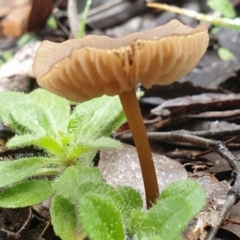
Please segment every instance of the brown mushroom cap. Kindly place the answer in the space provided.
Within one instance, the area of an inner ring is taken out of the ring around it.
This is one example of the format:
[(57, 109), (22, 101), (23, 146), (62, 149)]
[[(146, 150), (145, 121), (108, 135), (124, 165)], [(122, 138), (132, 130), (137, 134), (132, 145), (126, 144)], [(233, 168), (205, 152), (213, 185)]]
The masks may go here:
[(50, 91), (70, 100), (81, 101), (85, 101), (105, 94), (110, 95), (115, 95), (120, 94), (125, 91), (130, 91), (139, 80), (145, 88), (149, 88), (155, 84), (163, 85), (172, 83), (194, 68), (205, 52), (208, 45), (209, 37), (205, 26), (201, 25), (193, 29), (184, 25), (176, 20), (172, 20), (168, 24), (146, 31), (128, 35), (122, 38), (114, 39), (104, 36), (96, 36), (90, 35), (80, 39), (74, 39), (66, 41), (62, 43), (53, 43), (45, 40), (40, 46), (36, 55), (33, 66), (33, 71), (40, 86)]

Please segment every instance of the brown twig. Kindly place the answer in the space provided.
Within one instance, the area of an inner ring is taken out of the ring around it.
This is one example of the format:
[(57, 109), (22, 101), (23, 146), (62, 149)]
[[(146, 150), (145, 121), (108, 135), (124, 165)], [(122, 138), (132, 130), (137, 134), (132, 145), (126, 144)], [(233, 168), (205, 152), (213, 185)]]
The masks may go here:
[(79, 18), (77, 8), (77, 0), (68, 0), (67, 15), (68, 13), (69, 24), (71, 32), (72, 37), (75, 38), (77, 37), (77, 35), (79, 27)]
[[(195, 158), (203, 156), (213, 151), (211, 150), (213, 149), (209, 149), (205, 151), (198, 154), (194, 155)], [(240, 135), (236, 135), (238, 136), (235, 136), (225, 141), (224, 142), (225, 146), (226, 145), (232, 142), (240, 137)]]

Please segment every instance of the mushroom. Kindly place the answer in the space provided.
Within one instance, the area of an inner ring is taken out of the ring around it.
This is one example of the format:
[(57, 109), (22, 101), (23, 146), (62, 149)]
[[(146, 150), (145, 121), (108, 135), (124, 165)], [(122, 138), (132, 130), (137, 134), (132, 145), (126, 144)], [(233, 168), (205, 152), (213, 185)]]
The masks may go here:
[(86, 101), (106, 94), (111, 96), (115, 95), (119, 95), (126, 116), (130, 127), (138, 154), (142, 173), (146, 196), (147, 207), (149, 208), (158, 196), (159, 192), (156, 174), (153, 162), (150, 148), (135, 92), (136, 85), (139, 81), (146, 88), (151, 88), (152, 85), (157, 84), (163, 85), (172, 83), (194, 68), (205, 52), (208, 45), (209, 37), (205, 25), (200, 25), (194, 29), (184, 25), (175, 19), (165, 25), (146, 31), (131, 34), (121, 38), (115, 39), (104, 36), (96, 36), (90, 35), (80, 39), (74, 39), (66, 41), (62, 43), (53, 43), (49, 41), (43, 41), (38, 50), (33, 65), (33, 71), (40, 86), (54, 93), (70, 100), (79, 101)]

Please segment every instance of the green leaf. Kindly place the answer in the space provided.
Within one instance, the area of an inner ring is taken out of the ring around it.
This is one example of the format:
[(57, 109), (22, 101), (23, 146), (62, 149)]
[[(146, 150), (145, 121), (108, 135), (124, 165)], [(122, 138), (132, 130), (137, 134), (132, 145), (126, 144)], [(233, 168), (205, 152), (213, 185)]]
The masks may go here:
[(116, 149), (120, 149), (121, 147), (121, 143), (118, 141), (109, 137), (101, 137), (95, 140), (88, 140), (86, 141), (83, 139), (78, 143), (84, 146), (84, 147), (100, 149), (107, 149), (111, 148)]
[(135, 190), (134, 188), (127, 186), (120, 186), (117, 190), (117, 191), (121, 196), (122, 197), (124, 202), (124, 206), (121, 210), (121, 212), (123, 216), (124, 225), (126, 226), (126, 230), (131, 232), (131, 228), (130, 224), (132, 224), (131, 221), (131, 216), (133, 211), (137, 210), (141, 210), (143, 206), (143, 202), (140, 193)]
[(82, 164), (83, 165), (87, 166), (91, 166), (94, 158), (96, 155), (98, 151), (99, 150), (93, 149), (90, 150), (85, 152), (78, 157), (78, 162)]
[(160, 196), (160, 201), (164, 200), (163, 199), (179, 197), (184, 197), (191, 206), (193, 211), (192, 214), (194, 215), (198, 213), (202, 208), (204, 205), (206, 200), (206, 196), (204, 191), (203, 188), (196, 182), (188, 179), (186, 180), (181, 180), (171, 183), (168, 187), (163, 190)]
[(0, 162), (0, 187), (4, 187), (4, 186), (12, 184), (25, 179), (26, 178), (31, 176), (40, 168), (44, 166), (48, 166), (50, 163), (48, 158), (38, 157), (34, 157), (30, 158), (24, 158), (12, 161), (4, 162)]
[(56, 29), (57, 29), (58, 25), (54, 17), (55, 16), (50, 15), (52, 16), (48, 17), (48, 19), (46, 21), (46, 25), (51, 28)]
[(64, 149), (65, 150), (59, 139), (54, 138), (48, 135), (45, 135), (37, 139), (32, 142), (33, 145), (37, 146), (46, 150), (50, 153), (59, 157), (63, 157), (64, 153)]
[(36, 42), (37, 40), (36, 34), (32, 33), (26, 33), (22, 35), (17, 41), (17, 45), (18, 47), (22, 47), (27, 44), (31, 42)]
[(76, 142), (72, 148), (68, 149), (69, 153), (68, 154), (68, 158), (70, 159), (74, 159), (79, 157), (79, 156), (87, 151), (95, 149), (99, 150), (100, 149), (111, 149), (109, 148), (115, 149), (119, 149), (121, 148), (121, 144), (119, 141), (112, 139), (108, 137), (101, 137), (95, 140), (93, 139), (86, 139), (84, 138), (79, 140), (81, 141), (77, 142)]
[(100, 182), (102, 181), (102, 177), (100, 172), (98, 168), (91, 167), (79, 165), (75, 165), (75, 166), (68, 167), (63, 174), (54, 181), (53, 185), (57, 193), (68, 199), (69, 199), (73, 200), (71, 201), (76, 203), (80, 200), (79, 199), (78, 187), (82, 184), (86, 182), (90, 182), (91, 183), (96, 182)]
[[(153, 236), (148, 237), (148, 240), (161, 240), (161, 236), (157, 235)], [(184, 240), (181, 236), (177, 236), (175, 239), (172, 240)]]
[(68, 121), (70, 116), (70, 106), (69, 101), (56, 95), (49, 92), (43, 89), (37, 89), (30, 93), (29, 96), (35, 103), (43, 108), (51, 124), (51, 127), (57, 135), (58, 131), (66, 132), (67, 130)]
[(31, 102), (31, 101), (26, 94), (18, 92), (2, 92), (4, 93), (0, 93), (0, 107), (1, 105), (0, 112), (0, 117), (1, 121), (5, 123), (10, 125), (12, 129), (19, 133), (25, 133), (25, 128), (17, 123), (12, 117), (11, 113), (13, 109), (18, 108), (18, 104)]
[(148, 240), (161, 240), (161, 236), (155, 236), (157, 235), (149, 237), (148, 236)]
[(131, 212), (128, 223), (128, 234), (133, 237), (138, 232), (140, 227), (141, 227), (141, 223), (143, 220), (146, 214), (146, 213), (138, 209), (133, 209)]
[(125, 207), (127, 210), (128, 211), (132, 209), (141, 209), (143, 206), (143, 201), (141, 197), (140, 193), (133, 188), (128, 186), (120, 186), (117, 190), (117, 191), (122, 197), (123, 198)]
[(138, 229), (137, 232), (138, 239), (143, 239), (149, 237), (147, 236), (152, 236), (157, 235), (161, 237), (158, 239), (171, 240), (177, 237), (184, 229), (187, 225), (188, 221), (193, 217), (191, 210), (191, 205), (182, 197), (173, 198), (165, 199), (161, 201), (150, 209), (146, 215), (142, 220)]
[(0, 207), (7, 208), (14, 208), (30, 206), (36, 204), (40, 203), (48, 198), (53, 194), (53, 190), (51, 186), (51, 182), (50, 181), (42, 180), (30, 180), (32, 181), (28, 181), (20, 183), (6, 189), (2, 192), (0, 194)]
[(218, 54), (221, 60), (226, 61), (230, 60), (234, 58), (234, 54), (229, 50), (225, 48), (221, 47), (218, 49)]
[[(81, 156), (85, 153), (91, 150), (90, 149), (90, 148), (86, 146), (84, 146), (79, 143), (78, 144), (74, 144), (74, 147), (73, 144), (69, 144), (73, 147), (70, 147), (66, 149), (67, 159), (76, 159)], [(90, 163), (92, 160), (91, 158)]]
[(119, 98), (115, 97), (102, 96), (101, 98), (92, 99), (92, 100), (82, 103), (75, 108), (71, 116), (69, 121), (68, 130), (72, 137), (70, 143), (69, 142), (70, 147), (68, 149), (69, 154), (69, 158), (75, 158), (89, 150), (93, 147), (99, 148), (103, 147), (104, 148), (119, 148), (120, 144), (113, 140), (108, 140), (104, 138), (97, 140), (94, 144), (94, 140), (99, 138), (108, 136), (118, 127), (125, 121), (125, 116), (122, 110)]
[(82, 103), (75, 108), (72, 115), (71, 115), (68, 127), (70, 133), (74, 133), (77, 141), (81, 142), (81, 139), (83, 136), (88, 139), (96, 139), (103, 136), (108, 136), (116, 129), (120, 126), (126, 121), (119, 98), (117, 97), (101, 96), (103, 97), (93, 99), (89, 101)]
[(15, 122), (24, 127), (30, 131), (41, 135), (46, 133), (46, 131), (53, 134), (53, 130), (51, 126), (50, 122), (44, 111), (41, 107), (37, 105), (32, 102), (28, 102), (26, 103), (20, 103), (15, 106), (11, 111), (11, 114)]
[(20, 147), (28, 146), (32, 145), (35, 140), (39, 137), (33, 134), (25, 134), (23, 135), (16, 135), (10, 139), (7, 143), (7, 147), (9, 148), (13, 148)]
[(177, 236), (174, 240), (185, 240), (180, 236), (181, 235)]
[(55, 233), (63, 240), (83, 240), (86, 235), (83, 230), (78, 218), (76, 215), (76, 211), (75, 206), (66, 199), (62, 198), (61, 196), (55, 195), (52, 200), (52, 202), (50, 210), (51, 217), (51, 221), (53, 225)]
[(6, 62), (12, 58), (13, 56), (13, 51), (9, 50), (5, 51), (1, 51), (0, 49), (0, 67)]
[(42, 136), (34, 134), (26, 134), (24, 135), (16, 135), (10, 139), (7, 143), (7, 147), (13, 149), (19, 147), (29, 146), (33, 145), (42, 148), (50, 153), (55, 155), (60, 156), (64, 154), (63, 146), (55, 139), (47, 135)]
[[(117, 191), (114, 187), (103, 182), (86, 182), (78, 186), (80, 187), (77, 189), (78, 196), (78, 201), (79, 199), (81, 200), (83, 196), (84, 196), (89, 193), (92, 193), (97, 194), (100, 196), (105, 196), (103, 197), (110, 199), (108, 200), (112, 200), (119, 209), (123, 209), (124, 205), (123, 199), (122, 197)], [(75, 203), (76, 201), (77, 199), (75, 199)]]
[(231, 3), (227, 0), (207, 0), (207, 5), (212, 9), (216, 11), (220, 12), (223, 17), (231, 18), (235, 18), (236, 17), (236, 13)]
[(76, 167), (71, 167), (67, 168), (65, 172), (58, 178), (54, 181), (53, 186), (57, 193), (63, 197), (70, 200), (73, 204), (78, 204), (81, 199), (85, 194), (90, 193), (95, 193), (110, 198), (108, 199), (113, 199), (119, 208), (123, 207), (124, 204), (123, 199), (119, 193), (113, 187), (102, 182), (102, 178), (98, 168), (78, 166)]
[(124, 233), (123, 224), (120, 212), (116, 206), (113, 201), (111, 201), (103, 196), (100, 196), (96, 194), (90, 193), (92, 194), (86, 194), (83, 198), (81, 202), (81, 207), (80, 216), (84, 229), (88, 234), (91, 239), (96, 240), (124, 240), (125, 238)]
[(134, 228), (137, 232), (138, 237), (141, 239), (148, 236), (153, 236), (158, 235), (165, 240), (169, 240), (177, 238), (184, 229), (191, 218), (193, 217), (201, 210), (205, 203), (205, 194), (201, 186), (197, 183), (193, 181), (187, 180), (181, 180), (170, 184), (162, 193), (156, 204), (146, 213), (139, 223), (138, 229)]

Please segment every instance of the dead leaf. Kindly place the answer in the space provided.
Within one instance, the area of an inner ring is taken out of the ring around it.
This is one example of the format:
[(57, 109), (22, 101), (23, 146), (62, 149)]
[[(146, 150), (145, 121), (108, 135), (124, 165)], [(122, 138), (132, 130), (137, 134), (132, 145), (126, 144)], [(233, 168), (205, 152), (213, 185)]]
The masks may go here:
[(50, 14), (52, 10), (53, 6), (53, 1), (51, 0), (10, 0), (12, 1), (6, 0), (0, 0), (0, 18), (1, 16), (0, 25), (0, 35), (9, 37), (10, 36), (17, 37), (28, 31), (33, 31), (39, 28)]
[(191, 179), (198, 182), (204, 188), (206, 195), (207, 199), (206, 204), (204, 208), (189, 224), (183, 235), (185, 240), (202, 240), (206, 239), (206, 236), (210, 227), (216, 225), (218, 217), (219, 211), (224, 203), (226, 198), (227, 193), (231, 186), (225, 181), (220, 182), (212, 175), (207, 173), (201, 172), (203, 173), (194, 174), (190, 176), (190, 180)]
[(223, 226), (220, 228), (224, 231), (226, 231), (226, 234), (230, 232), (231, 233), (239, 238), (240, 238), (240, 203), (238, 203), (231, 208), (229, 213), (225, 221), (224, 222)]
[(206, 93), (202, 94), (190, 96), (188, 96), (172, 99), (164, 102), (164, 103), (157, 107), (151, 110), (151, 114), (152, 113), (156, 115), (161, 115), (161, 113), (164, 109), (168, 109), (172, 112), (170, 113), (176, 115), (182, 113), (200, 112), (204, 110), (211, 109), (223, 109), (221, 110), (228, 109), (237, 109), (240, 105), (240, 94), (230, 94), (210, 93)]

